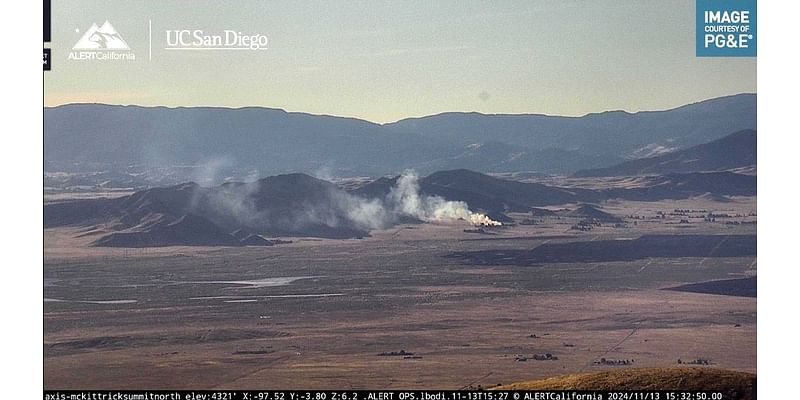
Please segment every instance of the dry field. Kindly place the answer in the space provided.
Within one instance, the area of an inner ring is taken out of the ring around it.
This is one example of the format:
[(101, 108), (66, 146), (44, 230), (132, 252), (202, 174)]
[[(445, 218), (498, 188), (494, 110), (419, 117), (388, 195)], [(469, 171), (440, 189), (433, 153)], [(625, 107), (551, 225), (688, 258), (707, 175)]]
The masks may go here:
[[(465, 225), (408, 225), (376, 233), (364, 240), (324, 240), (293, 238), (294, 243), (270, 247), (236, 248), (175, 247), (151, 249), (89, 248), (92, 237), (79, 237), (76, 229), (45, 230), (44, 378), (45, 389), (90, 388), (458, 388), (477, 385), (490, 386), (572, 373), (607, 371), (633, 367), (675, 367), (678, 360), (708, 359), (713, 367), (756, 373), (756, 298), (666, 290), (683, 284), (756, 276), (755, 237), (755, 218), (756, 198), (739, 198), (725, 202), (701, 198), (683, 201), (606, 203), (602, 209), (625, 219), (624, 227), (600, 226), (584, 233), (571, 229), (576, 219), (545, 217), (535, 225), (521, 225), (494, 230), (489, 234), (464, 233)], [(729, 214), (712, 222), (675, 214), (677, 208)], [(595, 364), (599, 360), (632, 360), (626, 366)], [(587, 248), (601, 256), (589, 260), (575, 256)], [(619, 244), (645, 235), (662, 235), (653, 240)], [(534, 360), (532, 356), (550, 353), (553, 359)], [(414, 355), (378, 355), (403, 350)], [(680, 243), (665, 252), (661, 244)]]

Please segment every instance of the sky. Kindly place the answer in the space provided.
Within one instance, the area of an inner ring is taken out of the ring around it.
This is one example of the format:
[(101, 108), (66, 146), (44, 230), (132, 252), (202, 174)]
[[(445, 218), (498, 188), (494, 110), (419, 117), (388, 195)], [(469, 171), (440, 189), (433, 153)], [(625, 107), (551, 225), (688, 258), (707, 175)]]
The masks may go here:
[[(294, 1), (246, 0), (226, 1), (61, 0), (53, 2), (52, 70), (45, 74), (45, 106), (84, 102), (157, 106), (262, 106), (309, 113), (354, 117), (380, 123), (450, 111), (474, 111), (484, 113), (535, 113), (576, 116), (610, 110), (642, 111), (667, 109), (710, 98), (756, 90), (756, 58), (695, 58), (695, 0), (653, 1), (586, 0), (458, 1)], [(207, 34), (224, 34), (225, 29), (268, 37), (267, 50), (221, 50), (183, 51), (167, 50), (167, 30), (202, 30)], [(135, 61), (69, 60), (71, 49), (92, 24), (101, 25), (108, 20), (135, 54)]]

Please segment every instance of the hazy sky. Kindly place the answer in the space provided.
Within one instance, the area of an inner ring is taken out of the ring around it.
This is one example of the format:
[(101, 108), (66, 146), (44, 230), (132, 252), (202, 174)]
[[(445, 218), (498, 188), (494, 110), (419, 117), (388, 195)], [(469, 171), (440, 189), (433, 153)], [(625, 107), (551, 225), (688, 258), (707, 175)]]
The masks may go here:
[[(662, 109), (723, 95), (756, 91), (756, 58), (695, 58), (694, 0), (666, 1), (530, 1), (239, 1), (91, 1), (59, 0), (53, 2), (53, 70), (45, 74), (46, 105), (80, 102), (178, 106), (265, 106), (312, 113), (350, 116), (381, 122), (448, 111), (476, 111), (486, 113), (535, 113), (574, 115), (616, 109), (632, 111)], [(227, 29), (268, 36), (269, 48), (265, 51), (165, 51), (167, 29), (199, 29), (215, 34)], [(68, 53), (93, 22), (102, 25), (108, 19), (136, 54), (136, 61), (68, 61)], [(148, 21), (152, 21), (152, 59), (149, 59)]]

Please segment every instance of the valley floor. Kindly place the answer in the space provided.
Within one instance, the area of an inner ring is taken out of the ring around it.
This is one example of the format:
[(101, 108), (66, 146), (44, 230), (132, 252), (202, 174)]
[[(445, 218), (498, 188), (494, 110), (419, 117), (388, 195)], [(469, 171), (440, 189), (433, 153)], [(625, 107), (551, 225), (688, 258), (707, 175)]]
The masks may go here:
[[(483, 387), (558, 375), (636, 367), (666, 367), (696, 360), (726, 369), (756, 372), (756, 298), (737, 293), (709, 294), (662, 289), (693, 283), (756, 276), (755, 236), (755, 198), (738, 198), (728, 202), (702, 198), (649, 203), (621, 202), (603, 204), (603, 210), (625, 218), (623, 226), (599, 225), (586, 232), (571, 229), (576, 220), (544, 216), (535, 224), (487, 230), (489, 234), (467, 233), (463, 225), (404, 225), (361, 240), (322, 240), (297, 238), (290, 244), (271, 247), (216, 248), (180, 247), (147, 249), (87, 248), (93, 237), (80, 237), (77, 228), (45, 229), (44, 378), (45, 389), (92, 388), (299, 388), (385, 388), (390, 389)], [(688, 257), (678, 249), (665, 258), (657, 249), (638, 249), (624, 257), (608, 254), (599, 261), (538, 262), (526, 253), (542, 246), (583, 242), (607, 244), (654, 234), (673, 236), (697, 235), (698, 241)], [(706, 210), (730, 215), (712, 222), (675, 214), (674, 209)], [(547, 355), (551, 358), (537, 361), (533, 355)], [(490, 251), (493, 257), (473, 257)], [(404, 350), (400, 355), (378, 355)]]

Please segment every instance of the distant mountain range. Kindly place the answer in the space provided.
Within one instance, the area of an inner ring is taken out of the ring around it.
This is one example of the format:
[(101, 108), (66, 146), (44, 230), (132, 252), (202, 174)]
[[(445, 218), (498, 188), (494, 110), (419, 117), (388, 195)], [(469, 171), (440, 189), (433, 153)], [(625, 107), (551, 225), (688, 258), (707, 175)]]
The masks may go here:
[(650, 175), (684, 172), (709, 171), (720, 171), (748, 167), (755, 168), (757, 156), (757, 134), (755, 130), (742, 130), (716, 140), (703, 144), (657, 156), (627, 161), (610, 167), (577, 171), (574, 176), (581, 177)]
[(407, 168), (414, 168), (422, 174), (444, 169), (467, 168), (482, 172), (534, 171), (561, 174), (613, 165), (629, 159), (651, 156), (708, 142), (737, 131), (756, 128), (756, 94), (740, 94), (695, 103), (669, 110), (631, 113), (614, 111), (575, 117), (566, 117), (532, 114), (510, 115), (491, 115), (475, 113), (447, 113), (381, 125), (357, 119), (297, 113), (267, 108), (153, 107), (76, 104), (44, 108), (44, 126), (45, 186), (61, 187), (103, 185), (109, 187), (148, 187), (192, 180), (207, 184), (289, 172), (302, 172), (319, 176), (378, 176), (398, 173)]
[(581, 117), (568, 117), (533, 114), (507, 115), (489, 115), (477, 113), (446, 113), (426, 117), (405, 119), (385, 126), (391, 130), (463, 145), (493, 141), (535, 150), (558, 149), (578, 152), (589, 155), (601, 155), (628, 158), (650, 156), (654, 152), (687, 147), (707, 142), (743, 129), (756, 129), (756, 94), (740, 94), (707, 100), (664, 111), (647, 111), (632, 113), (621, 111), (611, 111), (586, 115)]
[[(111, 199), (89, 199), (47, 203), (44, 208), (45, 228), (65, 226), (80, 227), (83, 234), (98, 236), (93, 243), (98, 246), (142, 247), (177, 245), (231, 246), (274, 244), (260, 236), (310, 236), (336, 238), (352, 238), (367, 236), (370, 230), (386, 228), (402, 222), (420, 222), (409, 207), (424, 207), (425, 203), (447, 208), (461, 203), (443, 204), (442, 201), (463, 202), (473, 211), (480, 211), (501, 222), (512, 221), (505, 213), (522, 212), (540, 215), (543, 210), (533, 207), (537, 206), (601, 202), (608, 199), (627, 199), (649, 201), (686, 198), (707, 194), (715, 196), (752, 196), (756, 194), (756, 177), (726, 172), (676, 174), (648, 177), (635, 187), (597, 190), (566, 188), (504, 180), (468, 170), (452, 170), (434, 173), (405, 188), (410, 202), (397, 205), (397, 193), (403, 186), (400, 178), (381, 178), (349, 191), (323, 180), (299, 173), (268, 177), (252, 183), (228, 183), (213, 187), (203, 187), (193, 183), (143, 190), (127, 196)], [(583, 204), (563, 216), (585, 218), (608, 222), (622, 222), (618, 218), (593, 206)]]

